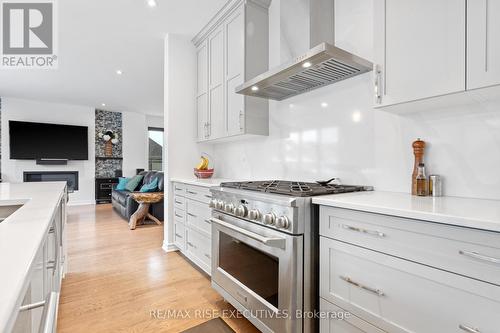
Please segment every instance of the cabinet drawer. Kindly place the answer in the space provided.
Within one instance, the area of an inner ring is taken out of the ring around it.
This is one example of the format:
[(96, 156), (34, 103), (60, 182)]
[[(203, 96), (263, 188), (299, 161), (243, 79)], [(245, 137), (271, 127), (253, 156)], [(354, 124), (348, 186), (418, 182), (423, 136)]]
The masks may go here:
[[(321, 298), (320, 299), (320, 310), (322, 314), (327, 313), (329, 314), (328, 318), (324, 318), (320, 319), (320, 333), (383, 333), (385, 332), (368, 323), (329, 302)], [(337, 314), (344, 314), (347, 313), (344, 318), (341, 317)], [(330, 314), (336, 315), (336, 317), (331, 316)]]
[(198, 231), (206, 234), (206, 236), (211, 236), (211, 222), (210, 224), (211, 210), (207, 204), (192, 200), (187, 199), (186, 204), (186, 217), (187, 225), (197, 230)]
[(374, 325), (388, 332), (426, 332), (453, 333), (467, 331), (466, 327), (473, 328), (482, 333), (490, 333), (497, 332), (500, 325), (500, 287), (373, 251), (320, 236), (320, 296)]
[(180, 249), (178, 250), (184, 251), (186, 247), (186, 240), (185, 229), (184, 224), (178, 222), (174, 222), (174, 244)]
[(197, 265), (210, 275), (211, 269), (211, 242), (210, 238), (190, 228), (186, 228), (186, 249), (188, 257)]
[(189, 185), (185, 185), (186, 187), (186, 198), (187, 198), (198, 201), (204, 203), (208, 205), (209, 202), (211, 198), (211, 193), (209, 189), (210, 188), (195, 186)]
[(175, 208), (174, 209), (174, 221), (182, 223), (185, 223), (185, 211)]
[(175, 208), (183, 210), (185, 210), (185, 203), (186, 199), (183, 197), (178, 195), (174, 195), (174, 201), (173, 203)]
[(467, 228), (457, 227), (441, 224), (349, 210), (337, 208), (321, 207), (320, 230), (320, 235), (421, 263), (491, 283), (500, 285), (500, 234), (496, 233)]
[(174, 195), (179, 195), (184, 196), (186, 191), (185, 184), (175, 182), (174, 184), (173, 182), (173, 191)]

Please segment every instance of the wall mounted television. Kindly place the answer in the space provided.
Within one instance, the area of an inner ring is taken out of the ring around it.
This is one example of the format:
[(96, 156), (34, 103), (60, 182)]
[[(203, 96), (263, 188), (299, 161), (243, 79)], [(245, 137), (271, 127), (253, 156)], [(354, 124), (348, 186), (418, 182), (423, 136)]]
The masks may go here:
[(66, 160), (88, 160), (88, 127), (82, 126), (65, 125), (44, 123), (13, 121), (9, 121), (10, 149), (10, 159), (27, 160), (55, 159)]

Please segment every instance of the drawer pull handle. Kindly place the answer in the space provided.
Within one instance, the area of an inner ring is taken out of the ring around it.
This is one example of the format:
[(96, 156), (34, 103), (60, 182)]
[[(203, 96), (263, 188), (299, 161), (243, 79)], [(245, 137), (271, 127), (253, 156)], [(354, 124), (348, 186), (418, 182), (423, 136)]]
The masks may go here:
[(177, 233), (175, 233), (175, 236), (182, 239), (183, 237)]
[(175, 187), (175, 190), (178, 191), (182, 191), (182, 188)]
[(460, 323), (459, 328), (462, 330), (466, 332), (473, 333), (482, 333), (476, 328), (472, 328), (466, 325), (461, 324)]
[(205, 219), (204, 222), (208, 223), (206, 224), (211, 224), (211, 221), (209, 219)]
[(496, 264), (500, 264), (500, 259), (491, 257), (474, 252), (461, 250), (460, 249), (459, 254), (476, 259)]
[(351, 278), (343, 276), (340, 276), (340, 278), (348, 283), (353, 285), (357, 287), (372, 293), (377, 295), (380, 296), (384, 296), (385, 294), (381, 290), (369, 287), (357, 282), (353, 281)]
[(196, 215), (188, 212), (187, 215), (188, 215), (195, 218), (198, 217)]
[(342, 227), (345, 229), (353, 231), (367, 234), (379, 237), (384, 237), (387, 235), (384, 233), (379, 231), (373, 230), (369, 230), (361, 228), (355, 227), (348, 225), (343, 224)]
[(197, 195), (197, 192), (195, 192), (187, 190), (186, 192), (187, 192), (188, 194)]
[(19, 311), (24, 312), (24, 311), (28, 311), (34, 309), (45, 306), (46, 302), (47, 301), (39, 301), (41, 302), (31, 303), (33, 304), (22, 305), (19, 309)]
[(179, 214), (175, 213), (175, 216), (181, 218), (183, 218), (183, 216)]
[(175, 203), (178, 204), (183, 204), (183, 203), (177, 200), (175, 200)]
[(211, 256), (207, 254), (204, 254), (206, 258), (207, 257), (209, 259), (211, 259)]
[(193, 244), (191, 242), (187, 242), (187, 245), (196, 249), (197, 247)]
[(213, 197), (210, 195), (205, 195), (205, 197), (210, 199)]

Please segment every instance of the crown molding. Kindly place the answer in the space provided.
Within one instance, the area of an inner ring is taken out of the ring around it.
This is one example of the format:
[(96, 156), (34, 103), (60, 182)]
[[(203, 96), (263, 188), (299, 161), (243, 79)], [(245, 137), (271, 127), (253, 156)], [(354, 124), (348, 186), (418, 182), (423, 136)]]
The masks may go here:
[(197, 48), (203, 40), (205, 40), (210, 33), (220, 26), (220, 25), (235, 9), (244, 4), (246, 5), (251, 4), (266, 10), (268, 9), (271, 3), (271, 0), (229, 0), (212, 18), (192, 40), (192, 42)]

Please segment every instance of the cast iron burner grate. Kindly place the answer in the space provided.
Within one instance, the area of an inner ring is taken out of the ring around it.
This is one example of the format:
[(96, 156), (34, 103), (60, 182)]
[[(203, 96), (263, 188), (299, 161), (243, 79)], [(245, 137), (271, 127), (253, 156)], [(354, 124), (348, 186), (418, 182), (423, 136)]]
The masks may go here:
[(262, 192), (279, 194), (300, 197), (334, 194), (371, 190), (371, 188), (363, 186), (343, 185), (331, 184), (323, 185), (315, 183), (292, 181), (273, 180), (269, 181), (258, 181), (236, 182), (227, 182), (221, 183), (221, 187), (233, 188), (237, 189)]

